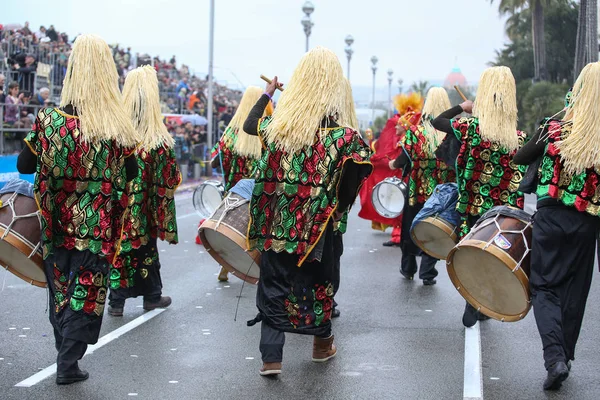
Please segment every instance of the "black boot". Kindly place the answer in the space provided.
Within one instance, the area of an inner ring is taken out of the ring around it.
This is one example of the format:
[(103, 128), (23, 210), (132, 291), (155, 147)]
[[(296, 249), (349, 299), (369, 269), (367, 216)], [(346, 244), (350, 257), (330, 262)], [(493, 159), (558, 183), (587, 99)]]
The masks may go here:
[(56, 381), (57, 385), (65, 385), (75, 383), (81, 381), (87, 380), (89, 377), (89, 372), (82, 370), (77, 366), (75, 366), (75, 369), (66, 374), (57, 374)]
[(469, 328), (475, 325), (478, 319), (479, 312), (473, 307), (468, 303), (467, 303), (465, 307), (465, 308), (462, 320), (464, 326)]
[(544, 390), (557, 390), (561, 387), (562, 383), (568, 378), (569, 374), (569, 370), (567, 365), (564, 362), (560, 361), (550, 367), (547, 372), (548, 374), (546, 379), (543, 385)]

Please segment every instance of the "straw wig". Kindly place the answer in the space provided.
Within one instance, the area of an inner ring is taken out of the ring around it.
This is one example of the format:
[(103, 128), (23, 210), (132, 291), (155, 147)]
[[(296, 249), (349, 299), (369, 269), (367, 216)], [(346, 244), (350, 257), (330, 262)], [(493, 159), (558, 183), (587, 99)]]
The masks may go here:
[(428, 91), (422, 113), (423, 115), (423, 125), (425, 129), (425, 136), (430, 154), (435, 154), (435, 151), (445, 137), (445, 132), (439, 131), (434, 128), (431, 121), (443, 112), (451, 108), (451, 105), (447, 91), (443, 88), (439, 87), (432, 87)]
[(480, 77), (479, 86), (473, 108), (473, 116), (479, 118), (479, 133), (484, 140), (498, 144), (507, 150), (512, 151), (518, 149), (517, 118), (516, 89), (515, 80), (509, 67), (500, 66), (486, 69)]
[(147, 150), (152, 150), (161, 146), (170, 147), (174, 146), (174, 141), (163, 121), (160, 106), (157, 75), (155, 69), (148, 65), (137, 68), (128, 73), (125, 82), (123, 90), (123, 99), (127, 113), (128, 113), (135, 129), (141, 138), (141, 147)]
[(75, 41), (70, 55), (63, 87), (60, 106), (72, 105), (77, 112), (80, 122), (81, 137), (86, 141), (114, 140), (119, 144), (126, 147), (134, 147), (140, 140), (139, 135), (134, 129), (130, 119), (125, 110), (122, 98), (118, 85), (118, 77), (111, 51), (105, 41), (96, 35), (79, 35)]
[(324, 118), (343, 115), (343, 111), (346, 106), (346, 98), (343, 87), (344, 79), (342, 68), (337, 56), (332, 51), (322, 47), (316, 47), (304, 55), (293, 73), (285, 90), (282, 94), (273, 115), (273, 119), (266, 129), (265, 136), (266, 141), (275, 144), (278, 148), (291, 153), (313, 144), (316, 138), (316, 131), (322, 124)]
[[(250, 135), (243, 130), (243, 125), (253, 107), (261, 97), (264, 92), (260, 87), (253, 86), (249, 86), (244, 93), (235, 114), (227, 127), (233, 132), (233, 135), (224, 135), (225, 144), (229, 147), (233, 145), (236, 154), (257, 159), (261, 157), (262, 145), (258, 136), (254, 135)], [(267, 115), (272, 115), (272, 103), (269, 102), (264, 114)], [(237, 133), (237, 138), (234, 143), (230, 143), (233, 141)]]
[(351, 85), (348, 79), (344, 78), (343, 89), (344, 89), (345, 105), (344, 109), (340, 112), (339, 119), (339, 125), (346, 127), (352, 128), (354, 130), (358, 130), (358, 119), (356, 113), (352, 90)]
[(588, 168), (600, 169), (600, 65), (598, 61), (585, 66), (574, 85), (570, 101), (567, 105), (565, 117), (563, 119), (565, 125), (571, 125), (571, 132), (566, 138), (556, 144), (560, 152), (560, 156), (566, 171), (569, 175), (581, 173)]

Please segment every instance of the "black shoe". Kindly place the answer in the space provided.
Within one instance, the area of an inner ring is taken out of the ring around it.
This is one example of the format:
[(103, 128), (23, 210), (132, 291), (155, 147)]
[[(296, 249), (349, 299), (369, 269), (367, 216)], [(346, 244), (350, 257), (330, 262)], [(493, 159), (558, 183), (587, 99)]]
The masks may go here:
[(332, 314), (331, 318), (336, 318), (340, 317), (340, 311), (336, 308), (334, 308), (332, 312)]
[(469, 304), (467, 303), (465, 307), (465, 308), (462, 320), (464, 326), (469, 328), (475, 325), (478, 319), (478, 314), (480, 314), (476, 309)]
[(543, 390), (558, 390), (561, 386), (563, 382), (567, 379), (569, 375), (569, 371), (568, 367), (564, 362), (560, 361), (551, 366), (548, 370), (548, 374), (546, 379), (543, 385)]
[(89, 372), (78, 369), (74, 373), (64, 374), (57, 374), (56, 381), (57, 385), (66, 385), (78, 382), (87, 380), (89, 377)]
[(170, 306), (172, 301), (170, 297), (166, 296), (162, 296), (158, 301), (154, 303), (148, 302), (144, 300), (143, 304), (143, 308), (145, 311), (149, 311), (153, 310), (157, 308), (166, 308)]
[(480, 321), (485, 321), (490, 319), (490, 317), (480, 312), (477, 312), (477, 320)]
[(570, 360), (566, 362), (568, 363), (566, 364), (569, 371), (570, 373), (572, 365)]
[(438, 282), (434, 279), (424, 279), (423, 281), (423, 285), (426, 286), (432, 286), (436, 284)]
[(400, 272), (402, 276), (408, 280), (413, 280), (414, 276), (413, 274), (409, 274), (405, 272), (401, 269), (400, 268)]
[(390, 241), (383, 243), (383, 246), (386, 247), (400, 247), (400, 243), (397, 243), (390, 240)]
[(118, 307), (116, 306), (114, 307), (109, 305), (108, 312), (109, 315), (114, 316), (123, 316), (124, 308), (123, 306)]

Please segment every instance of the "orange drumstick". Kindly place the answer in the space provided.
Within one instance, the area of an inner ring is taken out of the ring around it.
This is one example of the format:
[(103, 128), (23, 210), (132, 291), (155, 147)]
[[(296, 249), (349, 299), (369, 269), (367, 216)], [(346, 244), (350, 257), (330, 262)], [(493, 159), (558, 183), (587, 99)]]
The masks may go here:
[[(269, 84), (272, 83), (272, 80), (263, 75), (260, 76), (261, 79)], [(278, 90), (282, 91), (285, 90), (281, 87), (284, 85), (280, 84), (279, 84), (277, 88)]]
[(463, 94), (458, 85), (455, 85), (454, 88), (458, 93), (463, 100), (463, 101), (467, 101), (467, 99), (465, 95)]

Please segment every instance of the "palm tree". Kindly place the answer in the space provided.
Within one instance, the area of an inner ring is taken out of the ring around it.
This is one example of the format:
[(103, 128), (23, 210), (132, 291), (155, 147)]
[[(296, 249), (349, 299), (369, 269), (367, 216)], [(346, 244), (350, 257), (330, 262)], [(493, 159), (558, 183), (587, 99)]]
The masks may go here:
[(598, 61), (598, 37), (597, 0), (581, 0), (579, 12), (574, 71), (574, 79), (576, 79), (583, 68), (588, 63)]
[(420, 95), (424, 97), (428, 90), (430, 86), (428, 81), (418, 81), (420, 82), (415, 82), (411, 85), (410, 90), (413, 92), (419, 93)]
[[(534, 78), (536, 81), (547, 80), (546, 54), (544, 18), (544, 8), (551, 0), (499, 0), (499, 4), (498, 8), (501, 15), (513, 15), (527, 7), (531, 10), (532, 16), (532, 37), (534, 53)], [(494, 0), (489, 0), (492, 4)]]

